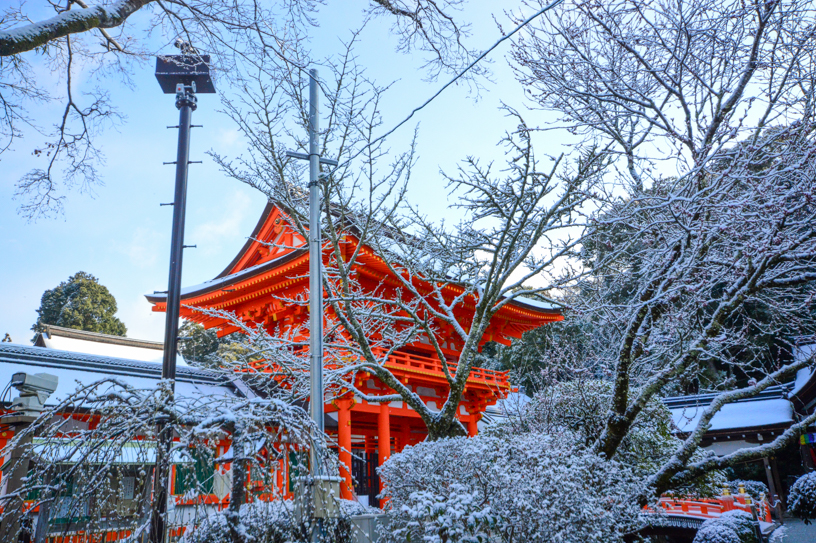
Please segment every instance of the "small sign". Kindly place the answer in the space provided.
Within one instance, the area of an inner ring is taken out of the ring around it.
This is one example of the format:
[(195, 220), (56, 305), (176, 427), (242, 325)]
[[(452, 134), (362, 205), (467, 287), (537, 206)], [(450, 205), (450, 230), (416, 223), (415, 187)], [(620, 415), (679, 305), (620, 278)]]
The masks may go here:
[(122, 480), (122, 493), (123, 499), (129, 500), (133, 500), (135, 496), (135, 477), (123, 477)]

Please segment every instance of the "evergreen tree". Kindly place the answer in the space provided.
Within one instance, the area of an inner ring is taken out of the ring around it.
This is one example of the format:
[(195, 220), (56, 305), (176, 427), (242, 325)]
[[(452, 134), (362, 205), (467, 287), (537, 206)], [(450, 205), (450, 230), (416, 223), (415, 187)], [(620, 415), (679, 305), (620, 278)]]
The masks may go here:
[(250, 352), (246, 344), (247, 338), (244, 334), (237, 332), (219, 338), (215, 329), (206, 330), (201, 324), (186, 320), (179, 329), (179, 351), (186, 361), (195, 366), (209, 368), (215, 368), (219, 366), (217, 359), (224, 359), (234, 362), (241, 356)]
[(38, 333), (48, 324), (69, 328), (120, 336), (126, 336), (127, 329), (123, 322), (115, 316), (117, 305), (115, 298), (105, 286), (100, 284), (97, 278), (90, 274), (80, 271), (54, 288), (45, 291), (41, 299), (41, 306), (37, 309), (38, 317), (37, 321), (31, 329)]
[(184, 321), (179, 330), (179, 351), (184, 358), (189, 362), (203, 362), (211, 355), (217, 351), (221, 342), (215, 329), (206, 330), (202, 325), (191, 321)]

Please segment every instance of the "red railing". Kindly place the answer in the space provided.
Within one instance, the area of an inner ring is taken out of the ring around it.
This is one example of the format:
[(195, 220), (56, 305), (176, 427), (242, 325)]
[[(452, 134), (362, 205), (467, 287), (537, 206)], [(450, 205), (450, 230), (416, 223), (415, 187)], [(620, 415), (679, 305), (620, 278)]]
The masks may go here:
[[(427, 375), (444, 378), (444, 373), (441, 362), (437, 357), (425, 356), (402, 352), (394, 352), (388, 359), (385, 365), (391, 369), (403, 369)], [(474, 367), (471, 371), (468, 382), (479, 382), (487, 385), (506, 389), (510, 388), (506, 372)], [(451, 374), (455, 373), (458, 364), (451, 362), (446, 362)], [(380, 349), (374, 349), (376, 356), (385, 356), (385, 351)]]
[(772, 522), (770, 504), (764, 499), (754, 504), (750, 504), (746, 495), (738, 494), (709, 499), (682, 499), (669, 496), (662, 496), (657, 504), (666, 514), (710, 518), (715, 518), (727, 511), (740, 510), (751, 514), (751, 507), (756, 507), (759, 519), (765, 522)]

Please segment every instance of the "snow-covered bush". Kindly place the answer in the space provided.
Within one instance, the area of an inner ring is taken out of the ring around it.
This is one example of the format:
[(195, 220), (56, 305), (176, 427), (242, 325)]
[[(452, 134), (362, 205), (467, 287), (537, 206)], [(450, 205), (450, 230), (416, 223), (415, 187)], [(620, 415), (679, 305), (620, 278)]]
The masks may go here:
[(586, 449), (575, 433), (565, 431), (553, 434), (523, 433), (513, 436), (479, 435), (473, 438), (454, 438), (421, 443), (393, 456), (380, 470), (391, 512), (389, 541), (461, 542), (500, 541), (508, 543), (528, 541), (570, 543), (614, 542), (636, 525), (641, 511), (633, 498), (639, 489), (638, 480), (629, 468), (615, 461), (607, 461)]
[[(567, 431), (574, 433), (579, 441), (588, 447), (592, 447), (605, 426), (612, 398), (613, 386), (612, 382), (596, 379), (578, 379), (569, 381), (552, 382), (543, 387), (529, 403), (505, 423), (494, 425), (485, 431), (491, 435), (514, 435), (520, 432), (531, 432), (548, 433)], [(652, 474), (671, 458), (681, 442), (674, 434), (673, 422), (670, 411), (660, 400), (655, 398), (647, 404), (618, 449), (615, 459), (628, 466), (638, 475), (646, 477)], [(692, 484), (672, 489), (678, 495), (714, 496), (720, 493), (726, 478), (723, 472), (714, 470), (705, 474)], [(693, 460), (699, 460), (712, 453), (700, 450), (693, 455)]]
[(758, 543), (757, 535), (754, 522), (750, 514), (743, 511), (734, 510), (723, 513), (720, 517), (705, 521), (697, 533), (693, 543)]
[[(257, 501), (241, 506), (239, 525), (245, 540), (254, 543), (310, 543), (311, 531), (309, 524), (299, 522), (292, 501), (274, 500), (267, 502)], [(228, 543), (232, 541), (229, 524), (227, 520), (229, 511), (225, 510), (209, 516), (196, 526), (188, 526), (180, 543)], [(351, 541), (351, 528), (346, 516), (324, 523), (325, 532), (321, 541), (325, 543), (347, 543)]]
[(816, 472), (810, 472), (797, 479), (791, 487), (789, 497), (789, 512), (808, 523), (816, 517)]

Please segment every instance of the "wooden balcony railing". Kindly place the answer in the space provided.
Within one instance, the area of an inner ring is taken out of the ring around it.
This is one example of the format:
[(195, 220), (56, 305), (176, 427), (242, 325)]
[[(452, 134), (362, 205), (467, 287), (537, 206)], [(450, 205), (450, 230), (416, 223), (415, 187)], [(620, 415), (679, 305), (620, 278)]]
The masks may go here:
[[(390, 369), (399, 369), (436, 377), (444, 378), (442, 363), (437, 357), (425, 356), (402, 352), (395, 352), (388, 359), (385, 366)], [(468, 383), (478, 383), (509, 390), (510, 386), (506, 372), (474, 367), (467, 380)], [(445, 361), (451, 374), (456, 373), (457, 363)], [(376, 356), (385, 356), (385, 351), (380, 349), (374, 349)]]

